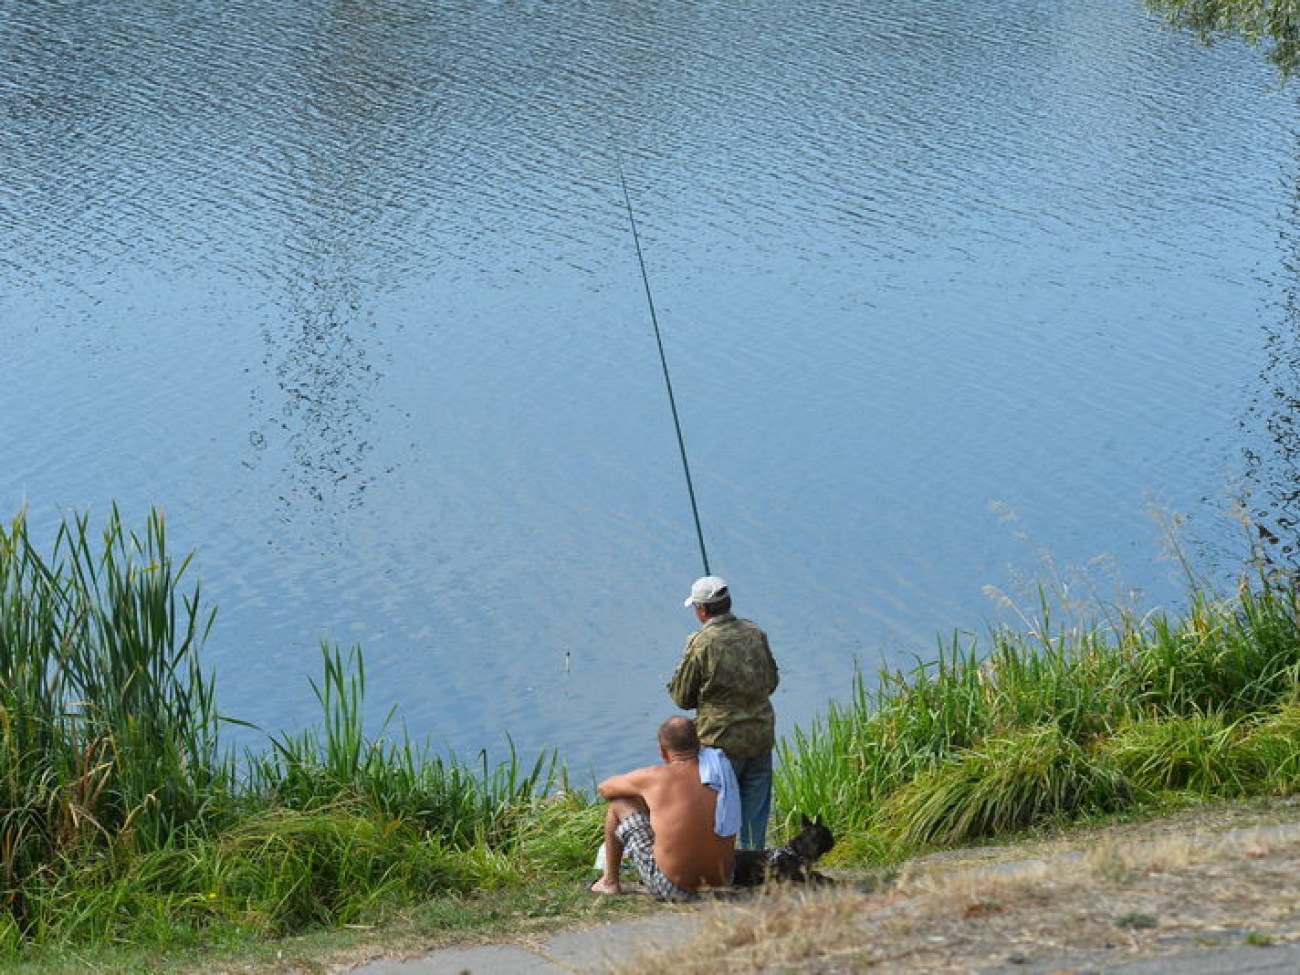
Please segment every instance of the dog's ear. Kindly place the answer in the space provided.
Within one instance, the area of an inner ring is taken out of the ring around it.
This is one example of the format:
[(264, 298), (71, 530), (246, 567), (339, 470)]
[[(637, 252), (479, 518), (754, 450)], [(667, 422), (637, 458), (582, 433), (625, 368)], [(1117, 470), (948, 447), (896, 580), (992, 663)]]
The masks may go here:
[(806, 829), (816, 824), (805, 814), (801, 814), (801, 826)]

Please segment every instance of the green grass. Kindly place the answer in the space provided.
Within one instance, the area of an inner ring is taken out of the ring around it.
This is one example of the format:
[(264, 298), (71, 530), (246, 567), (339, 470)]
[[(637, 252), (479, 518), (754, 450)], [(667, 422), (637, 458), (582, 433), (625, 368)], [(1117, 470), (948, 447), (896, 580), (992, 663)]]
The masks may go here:
[(1109, 811), (1129, 800), (1131, 790), (1121, 772), (1094, 762), (1084, 749), (1054, 725), (1046, 724), (986, 738), (976, 747), (962, 750), (951, 759), (935, 765), (898, 789), (880, 804), (872, 829), (910, 849), (958, 844), (973, 838), (1012, 832), (1083, 811)]
[(490, 768), (485, 753), (480, 753), (478, 768), (435, 753), (427, 742), (417, 746), (404, 732), (399, 741), (386, 737), (387, 721), (377, 738), (365, 735), (362, 716), (365, 690), (364, 658), (359, 647), (353, 647), (345, 658), (338, 648), (325, 643), (322, 648), (324, 680), (310, 683), (323, 712), (323, 731), (308, 730), (296, 736), (272, 735), (270, 754), (249, 756), (250, 791), (275, 803), (302, 810), (331, 805), (343, 797), (366, 804), (378, 817), (408, 819), (447, 843), (463, 847), (481, 839), (502, 840), (507, 837), (517, 808), (551, 788), (559, 775), (554, 754), (543, 752), (530, 766), (522, 762), (511, 741), (509, 759)]

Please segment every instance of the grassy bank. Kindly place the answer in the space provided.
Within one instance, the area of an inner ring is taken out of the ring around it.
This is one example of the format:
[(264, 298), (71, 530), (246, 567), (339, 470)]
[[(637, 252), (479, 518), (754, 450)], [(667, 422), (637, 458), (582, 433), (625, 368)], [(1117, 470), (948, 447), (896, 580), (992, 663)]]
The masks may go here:
[[(311, 683), (322, 712), (317, 730), (295, 736), (271, 734), (260, 752), (234, 757), (220, 750), (214, 685), (198, 655), (213, 619), (183, 559), (168, 552), (164, 520), (155, 513), (136, 534), (114, 512), (98, 532), (82, 516), (65, 521), (48, 550), (32, 542), (20, 516), (0, 541), (0, 963), (53, 964), (89, 943), (129, 967), (145, 968), (178, 950), (199, 953), (274, 942), (278, 953), (311, 931), (359, 932), (383, 925), (466, 932), (614, 909), (580, 894), (600, 832), (602, 808), (570, 785), (554, 755), (465, 764), (397, 733), (366, 737), (361, 725), (366, 675), (361, 650), (323, 646), (320, 676)], [(1111, 613), (1098, 623), (1053, 630), (1046, 607), (1021, 630), (994, 631), (987, 646), (954, 640), (911, 671), (859, 677), (851, 702), (787, 736), (780, 745), (775, 836), (800, 814), (819, 816), (836, 829), (840, 865), (890, 864), (926, 850), (1204, 798), (1288, 794), (1300, 787), (1300, 618), (1290, 582), (1259, 570), (1230, 599), (1194, 591), (1180, 616)]]
[(781, 808), (829, 817), (845, 835), (844, 855), (885, 861), (1050, 823), (1193, 798), (1287, 795), (1300, 789), (1300, 615), (1291, 578), (1259, 569), (1229, 599), (1194, 590), (1183, 614), (1116, 612), (1096, 622), (1053, 631), (1047, 606), (1021, 630), (998, 629), (987, 648), (956, 639), (909, 672), (885, 672), (873, 683), (859, 675), (851, 704), (832, 708), (812, 728), (796, 730), (781, 746), (778, 786)]

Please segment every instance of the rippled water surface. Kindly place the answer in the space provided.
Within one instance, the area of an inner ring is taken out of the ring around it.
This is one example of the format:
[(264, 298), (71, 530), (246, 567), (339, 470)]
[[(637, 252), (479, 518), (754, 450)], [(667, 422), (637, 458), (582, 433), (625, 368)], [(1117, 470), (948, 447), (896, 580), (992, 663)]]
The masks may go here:
[(985, 586), (1026, 601), (1024, 581), (1038, 577), (1164, 603), (1181, 592), (1150, 507), (1187, 519), (1189, 554), (1227, 574), (1245, 549), (1227, 501), (1244, 496), (1283, 559), (1296, 540), (1297, 111), (1258, 53), (1227, 44), (1207, 50), (1158, 26), (1136, 2), (737, 0), (490, 2), (198, 0), (0, 0), (0, 505), (46, 531), (62, 511), (165, 508), (173, 544), (189, 551), (219, 619), (205, 650), (226, 711), (272, 730), (294, 730), (316, 719), (309, 687), (321, 638), (365, 647), (372, 715), (388, 713), (460, 754), (557, 746), (572, 769), (600, 774), (652, 756), (650, 734), (671, 705), (662, 689), (694, 620), (680, 603), (701, 565), (668, 403), (617, 171), (624, 165), (684, 430), (712, 567), (732, 580), (738, 610), (768, 628), (784, 675), (776, 702), (785, 730), (847, 697), (854, 670), (930, 656), (938, 638), (1004, 618)]

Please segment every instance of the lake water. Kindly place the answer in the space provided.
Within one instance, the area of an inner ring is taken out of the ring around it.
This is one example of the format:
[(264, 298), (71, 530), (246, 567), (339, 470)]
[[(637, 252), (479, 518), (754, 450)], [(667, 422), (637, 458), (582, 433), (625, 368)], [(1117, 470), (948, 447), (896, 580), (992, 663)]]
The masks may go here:
[(775, 701), (785, 732), (848, 696), (854, 672), (931, 656), (938, 640), (1016, 616), (985, 592), (994, 586), (1026, 606), (1032, 579), (1163, 605), (1183, 591), (1152, 508), (1185, 521), (1187, 552), (1214, 577), (1230, 576), (1247, 548), (1228, 502), (1242, 496), (1282, 550), (1296, 544), (1300, 319), (1296, 101), (1257, 52), (1167, 32), (1133, 0), (656, 0), (373, 0), (0, 0), (0, 515), (26, 509), (44, 538), (62, 510), (103, 513), (115, 500), (135, 524), (156, 504), (220, 614), (205, 651), (225, 711), (273, 731), (295, 731), (317, 718), (309, 687), (323, 638), (366, 650), (369, 710), (466, 757), (555, 747), (579, 778), (654, 759), (652, 729), (672, 709), (663, 689), (695, 620), (681, 602), (702, 564), (617, 168), (623, 162), (681, 416), (712, 568), (732, 581), (738, 611), (768, 628), (784, 679)]

